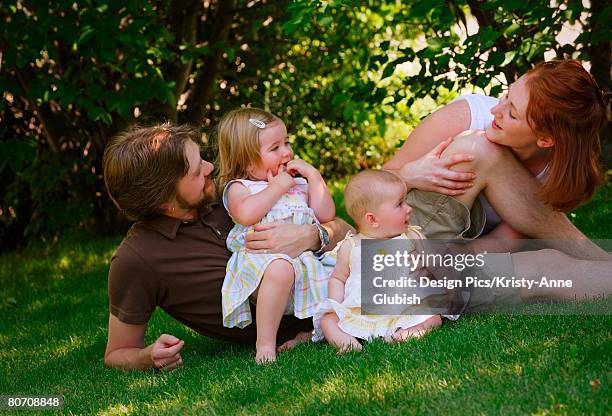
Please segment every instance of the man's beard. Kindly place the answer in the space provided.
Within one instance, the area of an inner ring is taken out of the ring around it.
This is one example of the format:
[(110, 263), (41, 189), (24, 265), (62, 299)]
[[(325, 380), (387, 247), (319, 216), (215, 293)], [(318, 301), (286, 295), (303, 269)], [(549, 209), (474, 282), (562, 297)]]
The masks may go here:
[(195, 203), (192, 203), (183, 198), (182, 195), (177, 193), (176, 198), (177, 204), (180, 209), (189, 210), (198, 209), (206, 205), (207, 205), (216, 200), (216, 188), (214, 182), (210, 191), (204, 190), (203, 196), (201, 200)]

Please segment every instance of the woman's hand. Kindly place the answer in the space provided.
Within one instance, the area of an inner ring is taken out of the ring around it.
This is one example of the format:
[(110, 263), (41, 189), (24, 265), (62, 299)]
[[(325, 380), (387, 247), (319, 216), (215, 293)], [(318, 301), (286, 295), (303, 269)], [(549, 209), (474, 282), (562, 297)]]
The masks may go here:
[(396, 172), (405, 180), (409, 188), (415, 188), (426, 191), (442, 193), (448, 195), (459, 195), (465, 193), (467, 189), (474, 185), (472, 182), (476, 177), (474, 173), (470, 172), (457, 172), (450, 169), (453, 165), (460, 163), (473, 160), (473, 156), (469, 154), (456, 154), (442, 157), (443, 152), (454, 139), (451, 137), (442, 142), (429, 152), (417, 160), (405, 164)]

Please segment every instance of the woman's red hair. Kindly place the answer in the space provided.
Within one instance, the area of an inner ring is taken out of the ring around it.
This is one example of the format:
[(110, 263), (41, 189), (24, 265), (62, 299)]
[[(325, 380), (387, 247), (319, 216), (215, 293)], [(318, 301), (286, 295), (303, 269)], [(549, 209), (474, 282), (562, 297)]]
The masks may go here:
[(530, 127), (538, 137), (550, 137), (554, 139), (554, 145), (550, 156), (548, 177), (537, 195), (542, 201), (549, 204), (556, 210), (568, 211), (589, 200), (602, 179), (599, 163), (600, 147), (599, 133), (605, 122), (606, 116), (603, 94), (592, 77), (577, 60), (564, 60), (540, 63), (527, 73), (527, 85), (529, 92), (529, 98), (526, 115)]

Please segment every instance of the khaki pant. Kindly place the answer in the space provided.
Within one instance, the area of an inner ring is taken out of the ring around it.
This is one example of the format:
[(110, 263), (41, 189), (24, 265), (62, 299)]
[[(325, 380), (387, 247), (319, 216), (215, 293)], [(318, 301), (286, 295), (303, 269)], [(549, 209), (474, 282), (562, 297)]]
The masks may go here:
[[(406, 201), (412, 208), (411, 224), (420, 226), (428, 239), (474, 239), (481, 235), (485, 225), (486, 219), (485, 211), (478, 197), (470, 209), (453, 197), (441, 194), (413, 189), (407, 194)], [(522, 303), (519, 289), (501, 288), (470, 288), (469, 293), (469, 299), (463, 313), (487, 310), (496, 305), (513, 305)], [(510, 253), (491, 253), (486, 255), (485, 266), (478, 270), (478, 278), (483, 279), (493, 279), (493, 276), (514, 276), (514, 267)]]

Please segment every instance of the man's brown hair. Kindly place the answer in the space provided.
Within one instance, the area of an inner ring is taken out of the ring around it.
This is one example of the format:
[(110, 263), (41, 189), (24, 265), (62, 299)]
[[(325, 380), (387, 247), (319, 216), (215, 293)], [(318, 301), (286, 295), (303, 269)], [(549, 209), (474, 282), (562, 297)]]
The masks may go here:
[(201, 135), (189, 126), (183, 125), (176, 126), (166, 123), (150, 127), (133, 127), (110, 140), (105, 150), (103, 160), (105, 184), (110, 197), (117, 207), (132, 220), (143, 220), (162, 214), (161, 205), (171, 200), (176, 194), (178, 181), (189, 171), (189, 164), (185, 151), (187, 142), (191, 140), (197, 144)]

